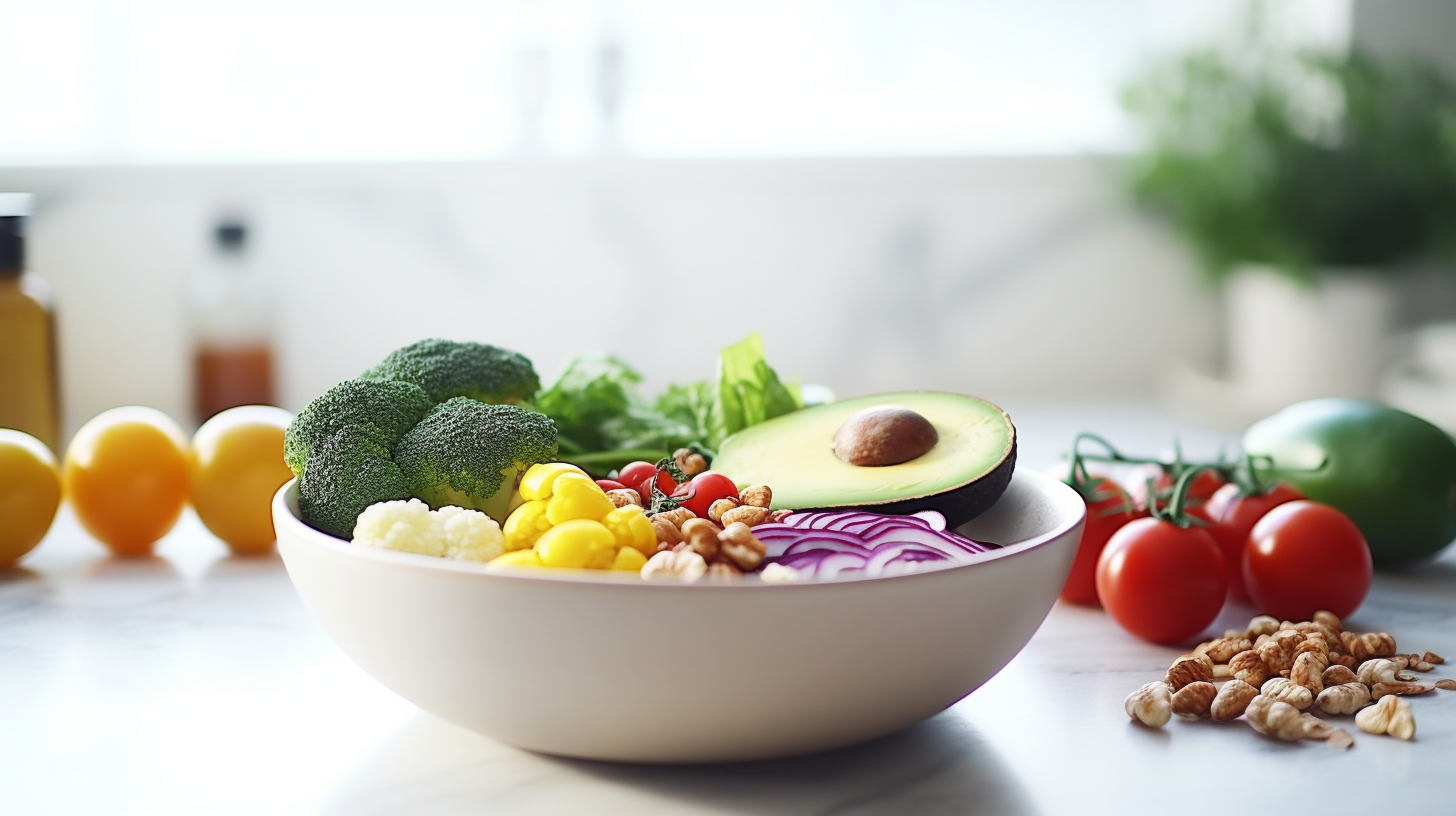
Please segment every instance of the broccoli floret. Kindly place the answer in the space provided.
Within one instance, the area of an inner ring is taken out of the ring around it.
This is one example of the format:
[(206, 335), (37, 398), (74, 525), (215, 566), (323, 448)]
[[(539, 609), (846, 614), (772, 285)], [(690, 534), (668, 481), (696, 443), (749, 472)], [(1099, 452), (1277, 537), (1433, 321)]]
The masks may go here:
[(393, 351), (381, 362), (360, 376), (365, 379), (395, 380), (413, 383), (425, 389), (437, 404), (462, 395), (486, 403), (513, 404), (529, 400), (539, 389), (539, 379), (530, 360), (521, 354), (486, 344), (432, 338), (420, 341)]
[(455, 397), (440, 404), (400, 439), (394, 450), (394, 459), (404, 476), (411, 494), (437, 509), (448, 504), (482, 511), (499, 522), (504, 522), (519, 477), (530, 465), (552, 461), (557, 453), (556, 428), (549, 416), (512, 405), (489, 404), (465, 397)]
[(284, 461), (296, 476), (302, 476), (311, 453), (321, 442), (346, 428), (359, 428), (362, 437), (389, 449), (429, 411), (433, 403), (426, 391), (415, 384), (400, 381), (355, 379), (341, 382), (308, 403), (285, 431)]
[(341, 538), (350, 539), (359, 514), (369, 506), (380, 502), (410, 498), (410, 490), (401, 470), (390, 457), (390, 450), (376, 438), (377, 430), (366, 423), (343, 426), (335, 433), (311, 445), (298, 485), (300, 512), (304, 521), (315, 528)]

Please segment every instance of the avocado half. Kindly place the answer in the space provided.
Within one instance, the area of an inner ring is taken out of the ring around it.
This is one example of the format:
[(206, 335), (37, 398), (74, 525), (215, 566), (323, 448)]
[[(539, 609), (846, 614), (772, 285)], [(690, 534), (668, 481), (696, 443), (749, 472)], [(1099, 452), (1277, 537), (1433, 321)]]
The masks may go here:
[[(774, 509), (862, 509), (885, 514), (907, 514), (931, 508), (942, 513), (951, 529), (969, 521), (994, 504), (1010, 483), (1016, 458), (1016, 431), (1008, 415), (996, 405), (976, 397), (942, 392), (911, 391), (864, 396), (798, 410), (745, 429), (723, 441), (712, 468), (730, 477), (742, 488), (755, 483), (771, 487)], [(900, 407), (916, 412), (931, 422), (939, 438), (925, 454), (900, 464), (858, 467), (841, 460), (834, 451), (832, 439), (846, 420), (867, 409), (884, 406)]]

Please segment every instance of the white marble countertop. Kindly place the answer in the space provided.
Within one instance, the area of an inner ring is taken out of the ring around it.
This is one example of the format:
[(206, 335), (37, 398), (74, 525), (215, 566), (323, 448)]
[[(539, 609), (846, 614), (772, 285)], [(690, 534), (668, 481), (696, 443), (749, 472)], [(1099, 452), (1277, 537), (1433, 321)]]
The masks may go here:
[[(381, 687), (336, 650), (301, 604), (278, 557), (235, 559), (189, 514), (148, 560), (113, 560), (64, 511), (46, 541), (14, 570), (0, 574), (0, 814), (167, 814), (744, 813), (1230, 814), (1288, 806), (1320, 812), (1446, 812), (1456, 788), (1449, 761), (1456, 753), (1456, 692), (1438, 691), (1413, 700), (1419, 733), (1412, 743), (1355, 733), (1356, 747), (1342, 752), (1314, 743), (1282, 744), (1258, 737), (1242, 723), (1174, 722), (1159, 731), (1132, 725), (1121, 710), (1124, 695), (1158, 676), (1177, 652), (1136, 641), (1098, 611), (1059, 604), (1022, 654), (979, 690), (922, 725), (867, 745), (795, 760), (722, 766), (650, 767), (566, 760), (525, 753), (437, 720)], [(1350, 627), (1391, 631), (1404, 651), (1434, 651), (1456, 659), (1456, 550), (1408, 574), (1381, 574)], [(1116, 406), (1070, 409), (1007, 406), (1019, 423), (1024, 465), (1046, 467), (1078, 430), (1096, 430), (1134, 450), (1168, 445), (1176, 432), (1192, 454), (1232, 441), (1214, 432), (1196, 432), (1157, 411)], [(1216, 626), (1243, 625), (1252, 610), (1230, 609)], [(1456, 676), (1449, 664), (1431, 676)]]

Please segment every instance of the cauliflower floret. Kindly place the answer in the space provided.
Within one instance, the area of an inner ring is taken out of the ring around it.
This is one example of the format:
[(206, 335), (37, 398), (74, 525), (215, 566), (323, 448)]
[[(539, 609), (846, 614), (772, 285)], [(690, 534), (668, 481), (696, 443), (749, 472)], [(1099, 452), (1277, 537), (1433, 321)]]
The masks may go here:
[(796, 570), (779, 563), (775, 562), (764, 566), (760, 573), (761, 579), (767, 583), (793, 583), (800, 580), (800, 573)]
[(358, 516), (353, 533), (353, 543), (357, 545), (437, 556), (445, 555), (445, 537), (441, 520), (424, 502), (413, 498), (406, 501), (396, 500), (381, 502), (370, 505)]
[(353, 533), (353, 543), (357, 545), (465, 560), (490, 561), (504, 552), (504, 538), (500, 526), (485, 513), (447, 505), (435, 511), (418, 499), (383, 501), (369, 506), (359, 515)]
[(444, 540), (444, 555), (450, 558), (479, 561), (490, 561), (505, 552), (505, 541), (500, 525), (488, 515), (482, 512), (453, 506), (445, 506), (434, 512), (441, 523)]

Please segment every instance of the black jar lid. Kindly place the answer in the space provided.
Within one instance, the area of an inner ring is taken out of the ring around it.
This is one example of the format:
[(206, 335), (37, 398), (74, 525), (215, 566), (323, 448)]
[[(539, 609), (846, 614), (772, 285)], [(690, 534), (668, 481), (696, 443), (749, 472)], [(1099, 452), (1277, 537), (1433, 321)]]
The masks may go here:
[(0, 271), (12, 271), (24, 269), (24, 241), (26, 222), (33, 209), (34, 196), (26, 193), (0, 193)]

